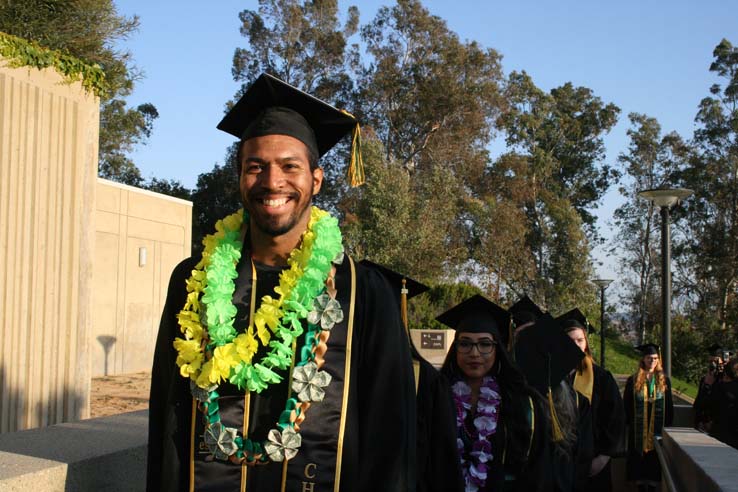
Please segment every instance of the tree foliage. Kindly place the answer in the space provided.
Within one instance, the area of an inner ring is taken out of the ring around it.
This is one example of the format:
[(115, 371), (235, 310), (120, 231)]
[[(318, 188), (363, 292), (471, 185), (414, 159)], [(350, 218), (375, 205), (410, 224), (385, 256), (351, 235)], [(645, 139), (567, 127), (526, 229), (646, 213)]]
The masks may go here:
[(144, 142), (149, 136), (158, 113), (152, 104), (143, 104), (135, 108), (128, 108), (124, 99), (132, 92), (136, 79), (141, 76), (132, 62), (131, 53), (116, 49), (116, 43), (127, 38), (138, 29), (139, 19), (135, 16), (129, 18), (119, 15), (112, 0), (7, 0), (0, 4), (0, 31), (33, 41), (47, 48), (63, 51), (87, 62), (100, 65), (105, 73), (105, 91), (101, 94), (99, 162), (101, 176), (132, 185), (141, 185), (143, 181), (139, 170), (127, 155), (134, 146)]
[(629, 118), (632, 128), (627, 131), (630, 141), (628, 151), (619, 155), (618, 161), (628, 180), (619, 187), (620, 194), (628, 200), (613, 213), (617, 230), (612, 250), (620, 259), (622, 278), (625, 284), (623, 301), (633, 314), (639, 342), (643, 342), (656, 325), (660, 323), (661, 310), (660, 305), (660, 227), (659, 210), (651, 202), (637, 197), (640, 191), (671, 186), (678, 178), (680, 172), (689, 160), (691, 149), (675, 131), (662, 136), (661, 127), (657, 120), (642, 114), (630, 113)]

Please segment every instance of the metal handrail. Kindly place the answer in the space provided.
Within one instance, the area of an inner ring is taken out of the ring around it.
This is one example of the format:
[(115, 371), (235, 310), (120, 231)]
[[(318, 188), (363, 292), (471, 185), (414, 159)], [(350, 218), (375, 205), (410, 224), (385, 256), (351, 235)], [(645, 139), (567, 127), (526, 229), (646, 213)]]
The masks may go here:
[(655, 448), (659, 461), (661, 467), (661, 471), (662, 479), (665, 481), (668, 492), (678, 492), (678, 489), (676, 487), (668, 465), (666, 457), (662, 446), (662, 438), (657, 438), (659, 439), (655, 439)]

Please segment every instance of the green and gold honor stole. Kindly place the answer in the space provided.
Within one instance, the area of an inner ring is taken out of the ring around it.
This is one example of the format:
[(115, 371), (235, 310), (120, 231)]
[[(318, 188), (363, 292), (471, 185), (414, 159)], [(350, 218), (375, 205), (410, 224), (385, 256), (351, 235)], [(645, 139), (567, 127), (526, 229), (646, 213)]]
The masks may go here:
[[(190, 379), (191, 392), (205, 426), (204, 443), (213, 459), (248, 465), (287, 461), (297, 455), (301, 442), (300, 428), (311, 405), (321, 402), (332, 376), (322, 369), (331, 329), (344, 318), (331, 274), (344, 258), (341, 235), (336, 219), (313, 206), (308, 226), (298, 247), (290, 255), (287, 268), (279, 276), (279, 285), (273, 290), (278, 297), (264, 296), (245, 330), (239, 333), (233, 325), (237, 310), (232, 301), (241, 249), (241, 226), (249, 220), (242, 210), (217, 222), (216, 233), (205, 237), (203, 257), (187, 281), (187, 302), (177, 317), (184, 337), (174, 340), (181, 375)], [(244, 435), (245, 430), (227, 426), (221, 422), (218, 387), (227, 381), (246, 393), (260, 393), (270, 386), (282, 382), (284, 371), (289, 371), (289, 394), (282, 414), (273, 416), (275, 424), (265, 441), (252, 441)], [(263, 354), (256, 360), (256, 353)]]
[[(649, 380), (647, 380), (640, 391), (634, 390), (634, 423), (633, 428), (635, 445), (635, 449), (641, 450), (641, 453), (649, 452), (654, 450), (655, 438), (660, 436), (664, 425), (665, 397), (664, 393), (658, 390), (656, 383), (656, 374)], [(637, 378), (637, 372), (633, 377), (635, 382)]]

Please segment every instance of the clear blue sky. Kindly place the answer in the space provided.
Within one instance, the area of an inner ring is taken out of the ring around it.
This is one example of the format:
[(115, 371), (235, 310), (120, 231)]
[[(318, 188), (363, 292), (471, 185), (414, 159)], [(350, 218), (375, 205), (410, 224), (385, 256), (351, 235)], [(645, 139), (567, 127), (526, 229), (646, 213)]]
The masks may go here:
[[(530, 0), (430, 0), (422, 2), (432, 13), (446, 20), (450, 29), (466, 40), (474, 40), (503, 54), (503, 71), (526, 70), (537, 85), (546, 91), (570, 81), (577, 86), (588, 87), (605, 102), (613, 102), (622, 109), (620, 122), (606, 138), (607, 160), (611, 164), (627, 147), (628, 112), (639, 112), (657, 118), (665, 131), (675, 130), (687, 139), (692, 136), (697, 105), (716, 80), (708, 71), (714, 48), (723, 37), (738, 45), (738, 2), (730, 0), (622, 0), (618, 1)], [(121, 14), (140, 16), (140, 31), (122, 45), (130, 51), (143, 74), (129, 103), (153, 102), (160, 114), (150, 140), (131, 155), (145, 177), (174, 178), (193, 188), (198, 175), (223, 162), (226, 148), (233, 138), (214, 129), (223, 114), (224, 103), (233, 96), (238, 86), (231, 77), (232, 58), (235, 48), (246, 44), (239, 33), (239, 11), (258, 8), (255, 1), (217, 0), (210, 2), (187, 0), (115, 0)], [(598, 213), (601, 231), (609, 237), (608, 221), (621, 200), (614, 189), (606, 197)], [(362, 24), (372, 19), (379, 5), (392, 5), (389, 1), (340, 2), (343, 13), (352, 4), (359, 6)], [(598, 273), (615, 277), (612, 264), (605, 262)]]

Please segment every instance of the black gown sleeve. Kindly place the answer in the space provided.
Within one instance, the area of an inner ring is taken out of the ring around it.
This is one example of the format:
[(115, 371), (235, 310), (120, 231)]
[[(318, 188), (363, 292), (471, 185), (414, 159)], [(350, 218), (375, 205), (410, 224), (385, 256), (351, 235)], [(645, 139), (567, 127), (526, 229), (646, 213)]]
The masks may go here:
[(578, 410), (577, 433), (577, 439), (574, 458), (575, 458), (575, 491), (583, 491), (587, 489), (587, 484), (592, 461), (594, 457), (594, 438), (592, 424), (593, 422), (589, 400), (583, 394), (578, 394)]
[(595, 390), (599, 399), (596, 410), (596, 415), (593, 415), (594, 456), (605, 455), (612, 457), (624, 456), (625, 411), (624, 404), (616, 381), (610, 372), (595, 365), (597, 386)]
[(631, 436), (633, 435), (634, 417), (634, 385), (633, 376), (631, 376), (627, 379), (623, 394), (623, 401), (626, 419), (626, 427), (628, 448), (631, 448)]
[(698, 392), (693, 404), (693, 408), (694, 420), (693, 424), (694, 428), (699, 430), (701, 424), (703, 425), (711, 420), (708, 416), (707, 410), (709, 403), (710, 394), (713, 386), (705, 384), (705, 377), (701, 378), (699, 383)]
[(513, 489), (518, 492), (541, 492), (550, 490), (553, 469), (552, 450), (550, 445), (548, 423), (545, 415), (546, 407), (544, 400), (531, 390), (530, 400), (533, 404), (534, 411), (533, 432), (528, 459), (515, 480)]
[(671, 383), (670, 378), (667, 377), (666, 380), (665, 403), (664, 422), (664, 427), (671, 427), (673, 423), (674, 407), (671, 387)]
[(372, 270), (359, 267), (357, 269), (357, 324), (355, 328), (360, 339), (357, 396), (359, 408), (359, 458), (360, 468), (357, 482), (361, 491), (374, 491), (379, 483), (384, 490), (401, 492), (416, 492), (416, 401), (414, 377), (408, 339), (401, 322), (397, 302), (389, 295), (394, 291), (382, 275)]
[(180, 332), (176, 316), (183, 307), (186, 299), (185, 282), (194, 266), (194, 260), (190, 258), (181, 262), (174, 270), (171, 276), (156, 342), (151, 377), (151, 384), (149, 402), (148, 447), (147, 456), (147, 491), (151, 492), (165, 490), (167, 486), (177, 482), (176, 478), (181, 472), (179, 463), (173, 462), (172, 457), (177, 454), (165, 451), (168, 429), (172, 428), (172, 417), (175, 403), (171, 401), (172, 389), (175, 384), (174, 378), (181, 378), (176, 365), (176, 351), (173, 346), (174, 339)]
[(623, 395), (623, 401), (626, 418), (626, 425), (631, 426), (634, 418), (633, 384), (634, 386), (633, 378), (631, 375), (626, 382)]
[(417, 470), (418, 492), (461, 492), (464, 488), (456, 440), (456, 423), (450, 387), (445, 377), (438, 372), (429, 362), (420, 359), (420, 373), (417, 401), (418, 431), (418, 466)]

